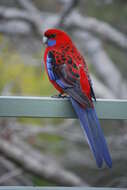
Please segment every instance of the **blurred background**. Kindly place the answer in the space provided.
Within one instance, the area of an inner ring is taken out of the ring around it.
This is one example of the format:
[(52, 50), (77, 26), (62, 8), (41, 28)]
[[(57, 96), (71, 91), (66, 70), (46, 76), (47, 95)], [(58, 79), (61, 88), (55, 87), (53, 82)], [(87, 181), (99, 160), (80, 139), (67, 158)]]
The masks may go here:
[[(57, 93), (48, 81), (42, 65), (44, 49), (42, 42), (42, 35), (44, 31), (49, 28), (54, 27), (62, 29), (69, 33), (75, 43), (85, 57), (88, 64), (97, 98), (118, 98), (122, 99), (127, 98), (127, 17), (127, 0), (44, 0), (0, 0), (0, 95), (38, 96), (50, 96)], [(47, 186), (56, 186), (60, 185), (65, 186), (98, 186), (127, 187), (127, 121), (100, 121), (110, 148), (113, 161), (113, 168), (109, 169), (104, 166), (101, 170), (97, 169), (95, 162), (86, 142), (78, 121), (73, 119), (42, 119), (10, 118), (0, 118), (0, 185), (26, 186), (30, 185)]]

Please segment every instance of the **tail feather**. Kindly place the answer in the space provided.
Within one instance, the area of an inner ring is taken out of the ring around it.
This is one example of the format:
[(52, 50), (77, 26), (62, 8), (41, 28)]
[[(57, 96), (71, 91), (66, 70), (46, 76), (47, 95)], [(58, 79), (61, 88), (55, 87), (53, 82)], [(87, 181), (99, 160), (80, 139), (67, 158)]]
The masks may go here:
[(74, 108), (80, 120), (81, 124), (81, 125), (83, 128), (84, 131), (85, 129), (85, 133), (87, 137), (88, 143), (93, 153), (97, 164), (99, 168), (102, 167), (103, 160), (100, 154), (99, 155), (99, 151), (97, 147), (98, 147), (96, 142), (92, 134), (92, 132), (90, 128), (88, 118), (86, 113), (82, 107), (81, 109), (81, 107), (75, 100), (71, 98), (71, 101)]
[(98, 132), (99, 138), (101, 142), (102, 149), (103, 157), (107, 165), (111, 168), (112, 166), (112, 160), (109, 152), (105, 138), (102, 130), (97, 116), (96, 111), (92, 109), (91, 112), (92, 112), (91, 116), (92, 114), (93, 119), (96, 123), (97, 129), (98, 127)]
[(112, 162), (108, 149), (103, 133), (101, 128), (95, 111), (94, 108), (90, 108), (84, 109), (72, 98), (71, 97), (72, 106), (73, 106), (80, 121), (82, 127), (85, 132), (89, 144), (95, 158), (97, 164), (99, 168), (102, 167), (103, 162), (103, 158), (110, 169), (112, 166)]
[[(83, 126), (83, 131), (85, 128), (85, 131), (87, 136), (87, 140), (90, 147), (95, 157), (96, 161), (97, 164), (99, 168), (102, 167), (103, 160), (101, 155), (99, 153), (99, 149), (97, 148), (99, 144), (98, 144), (97, 140), (96, 142), (95, 140), (92, 133), (94, 132), (92, 131), (90, 125), (89, 120), (86, 114), (83, 113), (83, 115), (84, 117), (82, 117), (82, 110), (80, 113), (79, 111), (80, 117), (81, 117), (84, 119), (82, 119), (80, 118), (80, 121), (82, 125), (80, 126)], [(84, 109), (83, 111), (84, 112)]]

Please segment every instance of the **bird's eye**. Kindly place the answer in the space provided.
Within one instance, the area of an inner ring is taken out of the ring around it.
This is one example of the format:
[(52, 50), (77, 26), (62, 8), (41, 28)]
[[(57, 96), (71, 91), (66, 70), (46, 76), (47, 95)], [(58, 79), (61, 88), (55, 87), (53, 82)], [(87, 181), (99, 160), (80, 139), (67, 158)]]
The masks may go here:
[(53, 38), (57, 37), (56, 36), (56, 34), (52, 34), (48, 37)]

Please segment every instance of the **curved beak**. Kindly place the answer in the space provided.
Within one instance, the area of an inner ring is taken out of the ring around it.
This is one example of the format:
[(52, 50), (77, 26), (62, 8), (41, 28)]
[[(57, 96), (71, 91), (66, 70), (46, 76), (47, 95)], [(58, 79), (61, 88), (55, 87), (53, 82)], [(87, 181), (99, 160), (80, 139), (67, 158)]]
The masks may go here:
[(45, 36), (43, 36), (43, 44), (47, 44), (48, 40), (49, 39)]

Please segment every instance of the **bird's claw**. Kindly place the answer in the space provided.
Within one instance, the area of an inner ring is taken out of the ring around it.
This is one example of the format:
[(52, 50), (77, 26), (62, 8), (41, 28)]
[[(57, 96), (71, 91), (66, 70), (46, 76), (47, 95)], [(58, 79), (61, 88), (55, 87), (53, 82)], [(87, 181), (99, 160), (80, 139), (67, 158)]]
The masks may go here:
[(53, 98), (65, 98), (70, 97), (68, 95), (59, 94), (51, 96)]

